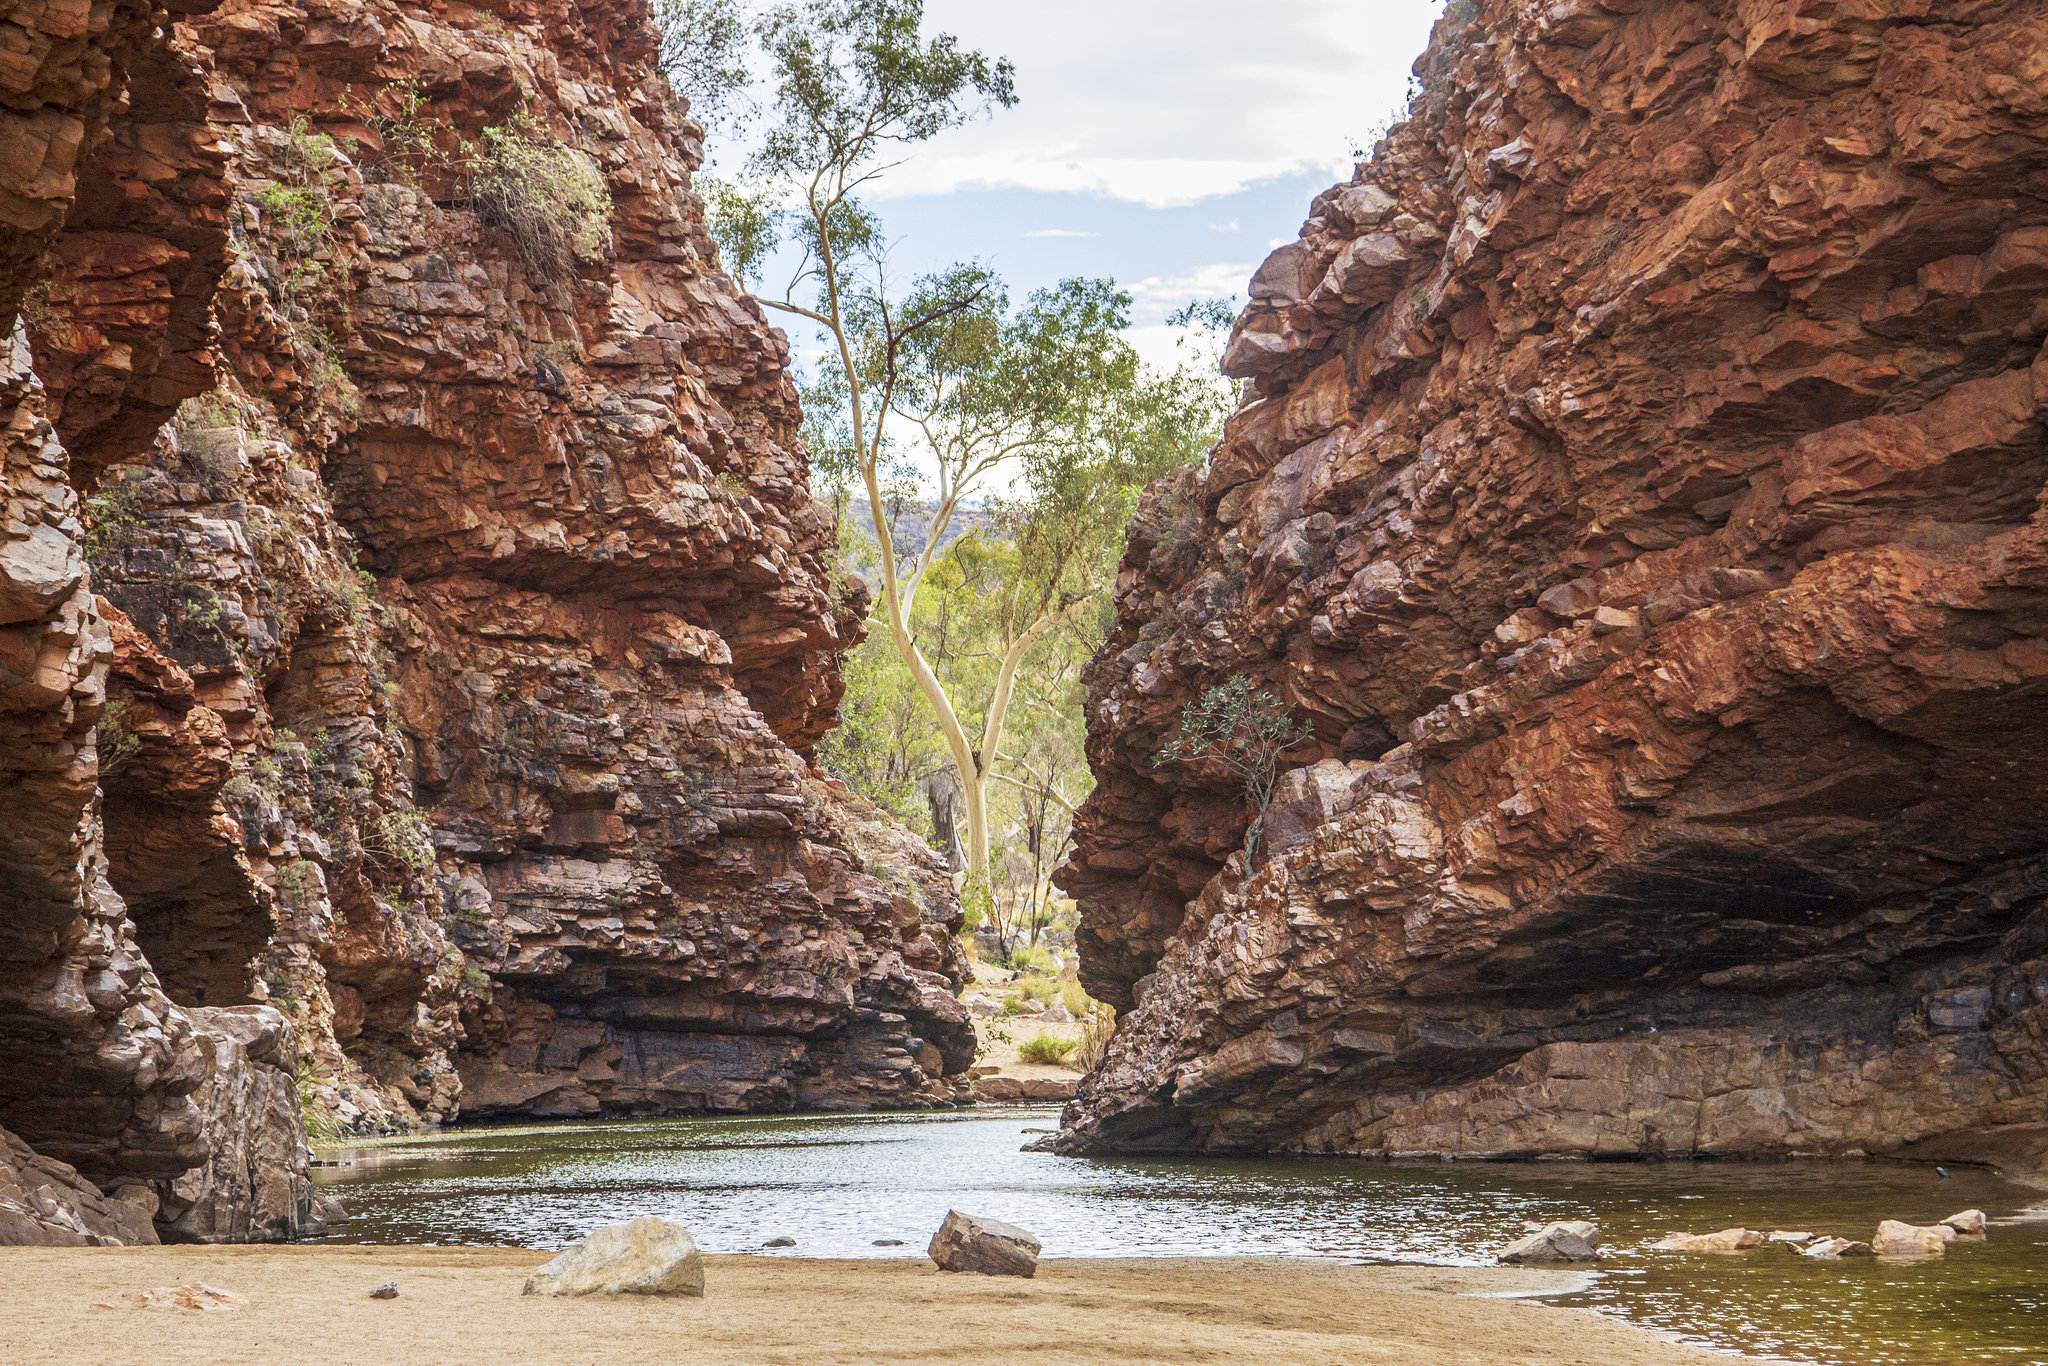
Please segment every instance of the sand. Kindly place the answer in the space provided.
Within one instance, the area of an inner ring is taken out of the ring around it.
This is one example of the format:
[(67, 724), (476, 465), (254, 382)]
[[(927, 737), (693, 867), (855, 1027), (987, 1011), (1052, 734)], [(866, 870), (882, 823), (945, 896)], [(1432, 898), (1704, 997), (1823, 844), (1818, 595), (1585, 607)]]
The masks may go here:
[[(1481, 1295), (1559, 1287), (1563, 1274), (1511, 1269), (1464, 1271), (1265, 1259), (1047, 1260), (1034, 1280), (941, 1273), (926, 1260), (835, 1261), (763, 1256), (708, 1258), (706, 1298), (597, 1300), (522, 1297), (522, 1281), (547, 1253), (455, 1248), (301, 1246), (115, 1249), (0, 1248), (0, 1363), (33, 1363), (376, 1363), (380, 1366), (557, 1363), (1009, 1363), (1249, 1363), (1262, 1366), (1399, 1362), (1430, 1366), (1537, 1363), (1547, 1366), (1706, 1366), (1728, 1360), (1586, 1312)], [(241, 1310), (205, 1312), (92, 1307), (115, 1293), (199, 1281), (245, 1299)], [(370, 1289), (396, 1280), (399, 1299), (370, 1300)]]
[[(1049, 1023), (1030, 1016), (975, 1016), (972, 1020), (983, 1049), (976, 1064), (996, 1067), (1000, 1076), (1019, 1079), (1051, 1079), (1075, 1083), (1081, 1075), (1079, 1068), (1071, 1065), (1049, 1065), (1026, 1062), (1022, 1058), (1018, 1046), (1041, 1034), (1078, 1041), (1083, 1028), (1079, 1022)], [(970, 1004), (981, 997), (1000, 1005), (1005, 996), (1016, 989), (1014, 983), (1019, 974), (978, 962), (973, 965), (973, 979), (962, 998)], [(1008, 1037), (1008, 1041), (994, 1037), (997, 1031)]]

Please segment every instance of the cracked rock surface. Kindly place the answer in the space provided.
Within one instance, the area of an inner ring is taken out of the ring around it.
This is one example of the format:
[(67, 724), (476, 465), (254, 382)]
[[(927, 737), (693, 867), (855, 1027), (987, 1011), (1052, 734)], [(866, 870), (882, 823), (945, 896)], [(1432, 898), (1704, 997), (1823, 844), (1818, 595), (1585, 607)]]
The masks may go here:
[[(2038, 1167), (2048, 1146), (2048, 509), (2048, 8), (2022, 0), (1938, 6), (1483, 0), (1451, 7), (1421, 62), (1413, 116), (1257, 272), (1225, 364), (1251, 388), (1207, 465), (1152, 488), (1135, 519), (1117, 585), (1118, 626), (1090, 672), (1090, 754), (1098, 779), (1061, 881), (1080, 899), (1084, 983), (1125, 1010), (1116, 1039), (1067, 1112), (1059, 1149), (1605, 1155), (1943, 1153)], [(1250, 813), (1221, 771), (1154, 763), (1184, 704), (1234, 674), (1274, 690), (1315, 733), (1288, 755), (1257, 867), (1234, 858)]]

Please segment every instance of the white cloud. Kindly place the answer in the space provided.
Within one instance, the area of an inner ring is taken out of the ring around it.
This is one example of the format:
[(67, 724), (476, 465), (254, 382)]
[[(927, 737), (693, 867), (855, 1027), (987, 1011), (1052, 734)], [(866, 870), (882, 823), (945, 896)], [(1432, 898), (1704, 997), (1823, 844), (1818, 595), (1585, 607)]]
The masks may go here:
[(1207, 225), (1208, 229), (1213, 232), (1229, 234), (1241, 231), (1239, 220), (1234, 219), (1226, 223), (1211, 223)]
[(1226, 0), (928, 0), (926, 30), (953, 32), (969, 45), (1013, 59), (1017, 70), (1018, 106), (929, 143), (876, 187), (877, 197), (940, 194), (967, 187), (1006, 187), (1099, 194), (1156, 207), (1181, 207), (1281, 176), (1316, 170), (1338, 178), (1349, 174), (1351, 141), (1403, 100), (1409, 68), (1423, 47), (1443, 0), (1300, 0), (1252, 6)]
[(1134, 309), (1142, 324), (1131, 332), (1145, 331), (1150, 322), (1163, 320), (1168, 313), (1196, 299), (1222, 297), (1238, 303), (1247, 297), (1247, 283), (1257, 264), (1217, 263), (1202, 266), (1191, 272), (1172, 276), (1153, 276), (1122, 285), (1133, 297)]
[(1023, 237), (1032, 238), (1074, 239), (1096, 237), (1098, 233), (1063, 229), (1043, 229), (1023, 233)]

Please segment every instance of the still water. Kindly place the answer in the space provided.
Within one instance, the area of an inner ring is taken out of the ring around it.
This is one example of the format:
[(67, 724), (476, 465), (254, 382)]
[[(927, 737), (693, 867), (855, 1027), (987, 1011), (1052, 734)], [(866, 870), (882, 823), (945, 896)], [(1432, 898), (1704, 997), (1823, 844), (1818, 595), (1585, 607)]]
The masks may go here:
[[(1053, 1109), (937, 1114), (637, 1122), (471, 1131), (329, 1153), (354, 1164), (319, 1171), (354, 1216), (335, 1241), (561, 1246), (600, 1226), (651, 1213), (686, 1225), (707, 1253), (758, 1252), (769, 1238), (793, 1237), (796, 1247), (764, 1256), (917, 1257), (949, 1207), (995, 1217), (1032, 1229), (1049, 1257), (1272, 1254), (1378, 1262), (1483, 1265), (1530, 1220), (1590, 1218), (1600, 1224), (1609, 1255), (1585, 1289), (1557, 1299), (1660, 1328), (1693, 1342), (1770, 1358), (1853, 1366), (1989, 1363), (2048, 1366), (2048, 1221), (1997, 1222), (2043, 1200), (2040, 1194), (1961, 1167), (1946, 1181), (1928, 1167), (1892, 1163), (1620, 1164), (1070, 1159), (1018, 1149), (1057, 1122)], [(1869, 1238), (1881, 1217), (1929, 1223), (1971, 1206), (1994, 1216), (1988, 1241), (1952, 1244), (1945, 1258), (1815, 1262), (1776, 1246), (1728, 1257), (1653, 1252), (1643, 1245), (1673, 1231), (1703, 1232), (1739, 1225)]]

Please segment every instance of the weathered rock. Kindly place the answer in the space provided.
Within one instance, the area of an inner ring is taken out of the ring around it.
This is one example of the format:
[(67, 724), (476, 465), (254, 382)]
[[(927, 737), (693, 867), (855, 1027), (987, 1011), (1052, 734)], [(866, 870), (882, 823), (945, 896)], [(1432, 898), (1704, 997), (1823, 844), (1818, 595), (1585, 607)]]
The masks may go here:
[[(0, 170), (0, 497), (0, 1123), (101, 1187), (146, 1195), (168, 1238), (281, 1238), (315, 1230), (298, 1093), (335, 1123), (365, 1130), (452, 1118), (461, 1103), (460, 1044), (480, 1114), (569, 1114), (949, 1104), (973, 1049), (951, 880), (922, 844), (809, 764), (841, 692), (838, 659), (862, 632), (865, 590), (832, 577), (835, 527), (809, 494), (786, 341), (720, 269), (690, 182), (703, 134), (654, 75), (658, 40), (644, 4), (595, 11), (557, 0), (485, 23), (396, 0), (372, 0), (343, 23), (278, 0), (200, 0), (163, 16), (125, 1), (18, 15), (5, 121), (31, 151)], [(574, 261), (537, 260), (471, 204), (452, 147), (518, 114), (598, 169), (613, 195), (609, 220)]]
[(1042, 1244), (1026, 1231), (1001, 1221), (950, 1211), (929, 1244), (928, 1255), (942, 1270), (1033, 1278)]
[(1837, 1237), (1820, 1238), (1808, 1245), (1794, 1249), (1802, 1255), (1826, 1259), (1874, 1255), (1872, 1245), (1866, 1242), (1849, 1240)]
[(1816, 1241), (1819, 1235), (1806, 1231), (1774, 1230), (1767, 1235), (1770, 1243), (1804, 1244)]
[(1989, 1223), (1983, 1210), (1971, 1209), (1952, 1215), (1941, 1221), (1942, 1225), (1954, 1230), (1958, 1235), (1966, 1237), (1985, 1237)]
[(0, 1128), (0, 1246), (127, 1246), (156, 1244), (159, 1240), (152, 1221), (156, 1199), (147, 1186), (132, 1185), (111, 1199), (65, 1164), (36, 1154), (10, 1132)]
[(1565, 1221), (1552, 1223), (1513, 1242), (1498, 1255), (1501, 1263), (1514, 1264), (1578, 1263), (1600, 1260), (1598, 1225), (1584, 1221)]
[(784, 1248), (796, 1246), (796, 1239), (784, 1236), (780, 1236), (770, 1239), (761, 1245), (765, 1248)]
[[(2027, 0), (1986, 0), (1933, 25), (1899, 7), (1803, 9), (1797, 23), (1730, 0), (1550, 6), (1482, 0), (1449, 8), (1423, 61), (1414, 113), (1261, 271), (1228, 364), (1254, 383), (1209, 461), (1149, 490), (1130, 528), (1116, 590), (1117, 626), (1087, 675), (1093, 789), (1060, 882), (1079, 898), (1083, 984), (1122, 1010), (1115, 1039), (1068, 1111), (1061, 1150), (1744, 1156), (1998, 1152), (2018, 1164), (2048, 1162), (2048, 708), (2048, 441), (2047, 111), (2018, 72), (2048, 48), (2048, 17)], [(1257, 867), (1236, 856), (1251, 812), (1220, 766), (1154, 763), (1188, 702), (1233, 676), (1273, 691), (1313, 733), (1286, 754)]]
[(369, 1292), (369, 1297), (377, 1299), (396, 1299), (399, 1294), (396, 1281), (382, 1283)]
[(1907, 1256), (1945, 1253), (1947, 1244), (1959, 1236), (1957, 1230), (1947, 1225), (1917, 1226), (1894, 1220), (1883, 1220), (1870, 1243), (1873, 1250), (1879, 1256)]
[(1807, 1234), (1798, 1239), (1786, 1239), (1774, 1234), (1768, 1238), (1761, 1232), (1743, 1228), (1733, 1228), (1709, 1234), (1672, 1234), (1650, 1245), (1655, 1249), (1676, 1251), (1721, 1253), (1744, 1251), (1764, 1246), (1767, 1241), (1803, 1241)]
[(705, 1280), (702, 1257), (690, 1235), (680, 1227), (651, 1216), (641, 1216), (623, 1226), (598, 1230), (537, 1269), (525, 1282), (523, 1293), (547, 1295), (638, 1294), (703, 1296)]

